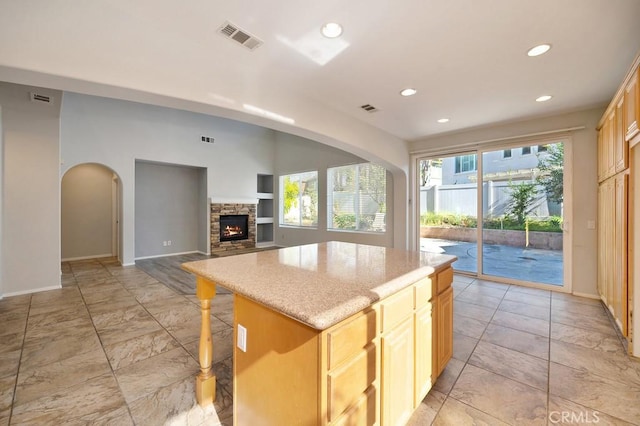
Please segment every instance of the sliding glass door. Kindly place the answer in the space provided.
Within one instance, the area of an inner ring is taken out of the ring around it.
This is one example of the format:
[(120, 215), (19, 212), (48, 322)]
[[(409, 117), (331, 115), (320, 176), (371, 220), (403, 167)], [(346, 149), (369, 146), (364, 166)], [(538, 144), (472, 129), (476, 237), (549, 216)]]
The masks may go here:
[(420, 204), (420, 250), (453, 254), (460, 259), (453, 265), (456, 271), (488, 278), (498, 278), (507, 281), (562, 286), (564, 281), (564, 173), (564, 142), (559, 140), (547, 143), (504, 146), (499, 149), (481, 150), (448, 156), (423, 158), (418, 161)]
[(424, 159), (419, 161), (420, 221), (420, 250), (430, 252), (451, 254), (457, 256), (456, 270), (473, 274), (477, 273), (477, 184), (476, 180), (477, 170), (477, 157), (475, 153), (466, 153), (462, 155)]

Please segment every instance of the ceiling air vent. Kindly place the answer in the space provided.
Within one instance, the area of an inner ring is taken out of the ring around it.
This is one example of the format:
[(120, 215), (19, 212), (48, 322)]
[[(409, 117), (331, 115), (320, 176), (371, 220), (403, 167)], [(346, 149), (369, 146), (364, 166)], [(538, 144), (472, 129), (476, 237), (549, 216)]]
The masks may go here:
[(253, 50), (261, 45), (264, 42), (235, 25), (227, 21), (218, 29), (218, 33), (228, 38), (237, 42), (250, 50)]
[(379, 110), (373, 106), (369, 104), (366, 104), (361, 106), (361, 108), (365, 111), (371, 113), (376, 112)]
[(49, 96), (40, 94), (34, 92), (30, 92), (30, 100), (33, 102), (40, 102), (48, 104), (52, 103), (53, 99)]
[(214, 143), (214, 137), (202, 136), (201, 137), (201, 141), (207, 143)]

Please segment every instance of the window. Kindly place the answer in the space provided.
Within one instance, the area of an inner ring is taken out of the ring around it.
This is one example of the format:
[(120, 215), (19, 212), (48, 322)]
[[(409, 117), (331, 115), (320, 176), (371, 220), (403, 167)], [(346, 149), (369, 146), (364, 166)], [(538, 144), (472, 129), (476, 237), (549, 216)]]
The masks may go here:
[(504, 150), (503, 151), (503, 158), (511, 158), (512, 156), (512, 150), (510, 149), (506, 149)]
[(367, 163), (338, 167), (328, 169), (328, 195), (327, 200), (328, 210), (328, 229), (379, 232), (385, 232), (386, 200), (386, 169), (374, 164)]
[(309, 172), (280, 176), (280, 225), (292, 226), (311, 227), (317, 226), (318, 208), (318, 175), (317, 171)]
[(548, 150), (548, 149), (547, 145), (538, 145), (537, 150), (537, 152), (547, 152)]
[(529, 146), (527, 147), (522, 147), (522, 155), (526, 155), (531, 154), (531, 147)]
[(459, 156), (455, 157), (455, 173), (461, 173), (475, 171), (477, 170), (476, 159), (476, 154), (472, 154), (468, 155)]

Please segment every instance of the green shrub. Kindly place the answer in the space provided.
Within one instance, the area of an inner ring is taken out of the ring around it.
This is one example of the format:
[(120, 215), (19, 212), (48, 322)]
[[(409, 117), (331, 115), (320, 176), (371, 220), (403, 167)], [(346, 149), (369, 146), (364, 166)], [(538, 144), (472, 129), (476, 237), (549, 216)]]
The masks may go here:
[[(474, 216), (459, 215), (447, 213), (440, 213), (426, 212), (421, 217), (421, 226), (440, 226), (473, 228), (477, 228), (477, 220)], [(562, 218), (558, 216), (553, 216), (545, 219), (529, 218), (526, 220), (530, 231), (549, 232), (562, 232)], [(499, 217), (486, 218), (483, 223), (483, 229), (525, 230), (525, 223), (519, 223), (516, 217), (508, 216), (501, 216)]]

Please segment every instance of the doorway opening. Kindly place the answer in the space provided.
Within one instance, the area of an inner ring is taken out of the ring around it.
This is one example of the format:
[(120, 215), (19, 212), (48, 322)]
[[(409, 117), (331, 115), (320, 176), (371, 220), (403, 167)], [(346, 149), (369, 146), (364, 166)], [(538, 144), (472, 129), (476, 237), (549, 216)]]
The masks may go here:
[(121, 189), (120, 180), (113, 170), (100, 164), (90, 163), (84, 163), (73, 167), (64, 174), (61, 184), (61, 253), (62, 261), (69, 261), (93, 258), (114, 257), (120, 260), (120, 223)]

